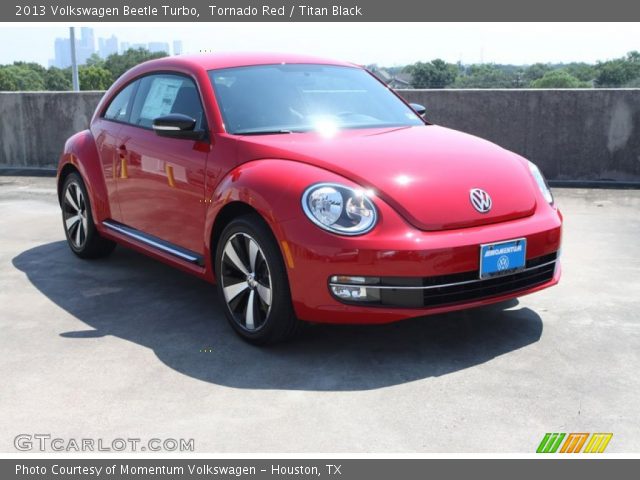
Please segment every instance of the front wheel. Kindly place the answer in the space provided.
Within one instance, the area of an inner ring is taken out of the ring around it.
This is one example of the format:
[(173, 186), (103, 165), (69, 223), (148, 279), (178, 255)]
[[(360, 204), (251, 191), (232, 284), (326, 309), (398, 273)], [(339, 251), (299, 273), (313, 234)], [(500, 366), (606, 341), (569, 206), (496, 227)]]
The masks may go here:
[(109, 255), (115, 247), (115, 243), (100, 236), (95, 226), (91, 211), (89, 197), (83, 181), (79, 174), (71, 172), (65, 180), (62, 191), (61, 204), (64, 229), (68, 244), (72, 251), (81, 258), (97, 258)]
[(275, 343), (291, 338), (298, 330), (301, 322), (295, 317), (291, 301), (288, 280), (282, 256), (271, 231), (262, 219), (256, 215), (245, 215), (230, 222), (223, 231), (215, 252), (215, 268), (219, 298), (224, 303), (226, 316), (234, 330), (244, 339), (255, 344), (266, 344)]

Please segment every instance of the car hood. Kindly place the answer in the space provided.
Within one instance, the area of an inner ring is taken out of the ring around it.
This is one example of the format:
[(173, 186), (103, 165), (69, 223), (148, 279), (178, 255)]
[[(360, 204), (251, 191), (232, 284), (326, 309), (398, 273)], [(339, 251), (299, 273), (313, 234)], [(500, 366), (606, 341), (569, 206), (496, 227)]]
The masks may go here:
[[(315, 133), (298, 133), (239, 137), (238, 153), (240, 162), (264, 158), (288, 159), (308, 163), (333, 172), (349, 179), (367, 189), (372, 189), (417, 229), (438, 230), (462, 228), (505, 221), (533, 215), (536, 205), (535, 188), (526, 165), (521, 157), (492, 143), (474, 136), (446, 128), (430, 125), (416, 127), (344, 130), (330, 137)], [(479, 188), (491, 195), (492, 207), (488, 213), (479, 213), (470, 202), (470, 189)]]

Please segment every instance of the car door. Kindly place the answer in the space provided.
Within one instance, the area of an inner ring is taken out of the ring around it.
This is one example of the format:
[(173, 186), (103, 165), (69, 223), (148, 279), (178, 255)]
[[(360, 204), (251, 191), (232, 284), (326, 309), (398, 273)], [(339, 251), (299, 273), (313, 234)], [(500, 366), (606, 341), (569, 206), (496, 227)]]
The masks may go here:
[(200, 95), (193, 79), (181, 74), (159, 73), (146, 76), (140, 79), (128, 123), (123, 125), (119, 133), (119, 155), (126, 159), (122, 174), (118, 178), (118, 194), (122, 217), (122, 223), (143, 233), (200, 255), (204, 254), (204, 227), (205, 207), (204, 196), (206, 165), (210, 147), (209, 142), (158, 136), (152, 129), (153, 119), (172, 113), (181, 113), (196, 119), (196, 129), (206, 129), (206, 121)]
[(117, 188), (117, 179), (123, 172), (121, 167), (124, 160), (120, 155), (118, 150), (119, 142), (119, 134), (123, 124), (128, 120), (138, 82), (132, 82), (115, 95), (102, 115), (93, 122), (91, 128), (92, 134), (95, 140), (105, 180), (111, 216), (113, 220), (122, 221)]

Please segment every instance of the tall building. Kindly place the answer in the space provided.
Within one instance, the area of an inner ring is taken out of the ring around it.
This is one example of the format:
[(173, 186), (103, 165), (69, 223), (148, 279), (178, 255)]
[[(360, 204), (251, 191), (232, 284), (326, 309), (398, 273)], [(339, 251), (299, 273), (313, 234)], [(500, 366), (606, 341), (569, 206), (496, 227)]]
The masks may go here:
[(149, 42), (147, 47), (150, 52), (155, 53), (161, 52), (170, 53), (169, 46), (170, 45), (166, 42)]
[(76, 52), (78, 64), (85, 64), (87, 60), (95, 51), (95, 46), (94, 33), (92, 28), (86, 27), (82, 27), (80, 30), (80, 38), (76, 40)]
[(98, 53), (103, 59), (108, 57), (110, 55), (118, 53), (118, 39), (113, 35), (108, 38), (98, 38)]
[(131, 49), (138, 49), (140, 48), (147, 49), (147, 45), (143, 43), (137, 43), (121, 42), (120, 47), (120, 53), (124, 53), (128, 50)]
[[(79, 65), (85, 64), (87, 60), (95, 51), (95, 45), (93, 29), (85, 27), (80, 29), (80, 37), (76, 36), (76, 57)], [(71, 64), (71, 44), (69, 38), (56, 38), (54, 44), (54, 58), (49, 64), (59, 68), (68, 68)], [(117, 39), (116, 41), (116, 49), (117, 47)]]
[[(145, 49), (153, 53), (162, 52), (168, 54), (179, 55), (183, 53), (183, 44), (181, 40), (176, 40), (171, 43), (165, 42), (154, 41), (146, 43), (132, 43), (124, 41), (120, 42), (114, 34), (107, 38), (97, 38), (97, 49), (96, 48), (93, 29), (89, 28), (80, 28), (80, 38), (76, 37), (76, 51), (78, 64), (84, 64), (92, 54), (97, 52), (101, 58), (105, 59), (110, 55), (120, 53), (124, 53), (130, 49)], [(50, 61), (50, 64), (62, 68), (70, 66), (70, 44), (69, 39), (61, 38), (57, 38), (55, 46), (55, 58)]]
[(71, 57), (70, 40), (67, 38), (56, 38), (54, 45), (54, 58), (52, 64), (56, 67), (61, 68), (65, 68), (71, 66)]

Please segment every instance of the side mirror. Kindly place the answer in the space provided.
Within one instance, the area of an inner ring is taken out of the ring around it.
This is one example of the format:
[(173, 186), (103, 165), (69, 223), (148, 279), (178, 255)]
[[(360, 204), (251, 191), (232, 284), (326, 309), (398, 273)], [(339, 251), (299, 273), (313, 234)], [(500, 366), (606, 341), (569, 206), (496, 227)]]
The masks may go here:
[(410, 103), (411, 108), (419, 115), (423, 118), (426, 113), (426, 108), (422, 105), (415, 103)]
[(205, 130), (195, 130), (196, 120), (186, 115), (178, 113), (171, 114), (156, 118), (153, 121), (152, 128), (158, 136), (196, 140), (202, 140), (205, 136)]

